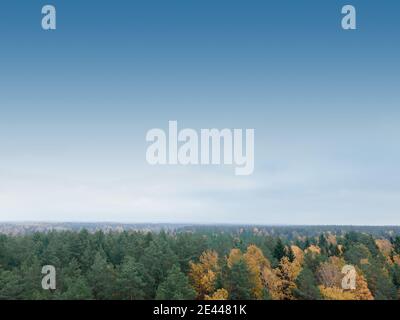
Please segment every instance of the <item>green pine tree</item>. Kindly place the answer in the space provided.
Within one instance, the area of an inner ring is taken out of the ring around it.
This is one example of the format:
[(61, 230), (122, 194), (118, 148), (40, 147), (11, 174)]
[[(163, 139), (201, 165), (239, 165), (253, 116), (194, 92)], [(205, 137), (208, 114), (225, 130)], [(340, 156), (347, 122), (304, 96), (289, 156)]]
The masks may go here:
[(183, 274), (178, 266), (174, 265), (168, 273), (166, 278), (159, 286), (156, 293), (156, 300), (191, 300), (195, 298), (196, 294), (193, 288), (189, 284), (188, 277)]
[(145, 291), (146, 283), (144, 280), (144, 270), (143, 265), (139, 263), (132, 257), (126, 257), (123, 263), (120, 267), (117, 281), (118, 287), (118, 292), (121, 299), (128, 300), (140, 300), (145, 298)]
[(292, 262), (295, 260), (295, 256), (291, 247), (289, 245), (286, 250), (284, 251), (286, 251), (286, 255), (291, 263)]
[(61, 294), (60, 299), (71, 300), (89, 300), (93, 298), (92, 293), (88, 284), (85, 278), (78, 274), (73, 278), (69, 277), (65, 280), (65, 284), (66, 290)]
[(252, 299), (252, 284), (249, 270), (245, 261), (242, 258), (239, 262), (235, 263), (232, 267), (227, 269), (227, 274), (225, 278), (224, 288), (228, 289), (229, 295), (230, 300), (247, 300)]
[(328, 253), (329, 248), (328, 243), (324, 234), (322, 232), (319, 237), (318, 244), (319, 248), (320, 248), (322, 256), (323, 255), (327, 255)]
[(282, 258), (286, 255), (286, 250), (284, 245), (281, 239), (279, 237), (278, 239), (273, 252), (273, 256), (278, 262), (279, 263)]
[(14, 300), (23, 299), (24, 291), (24, 287), (22, 277), (18, 274), (17, 270), (13, 271), (6, 271), (0, 269), (0, 300)]
[(308, 267), (304, 267), (298, 276), (296, 280), (296, 288), (293, 290), (293, 294), (296, 299), (303, 300), (317, 300), (321, 299), (321, 295), (319, 290), (317, 286), (316, 280), (312, 272)]
[(400, 254), (400, 236), (396, 236), (394, 240), (392, 240), (393, 245), (394, 249), (394, 251), (398, 254)]
[(112, 299), (114, 295), (116, 277), (114, 268), (111, 264), (107, 263), (106, 258), (102, 254), (98, 252), (95, 256), (93, 265), (91, 267), (87, 275), (88, 281), (92, 289), (94, 297), (101, 300)]

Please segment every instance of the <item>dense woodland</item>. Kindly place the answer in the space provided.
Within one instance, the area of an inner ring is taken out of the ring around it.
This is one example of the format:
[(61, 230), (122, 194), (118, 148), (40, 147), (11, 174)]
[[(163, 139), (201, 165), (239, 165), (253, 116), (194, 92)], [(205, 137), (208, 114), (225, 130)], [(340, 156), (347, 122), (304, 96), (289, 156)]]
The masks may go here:
[[(85, 229), (80, 231), (55, 231), (15, 235), (0, 235), (0, 299), (233, 299), (347, 299), (352, 300), (395, 299), (400, 298), (400, 238), (396, 232), (378, 228), (367, 230), (348, 230), (343, 227), (327, 227), (317, 230), (313, 227), (295, 228), (285, 227), (264, 229), (253, 227), (220, 227), (182, 228), (178, 230), (157, 231), (90, 232)], [(55, 265), (57, 272), (57, 289), (44, 291), (41, 286), (42, 277), (41, 270), (43, 265)], [(356, 290), (345, 290), (341, 288), (342, 266), (350, 264), (357, 268)]]

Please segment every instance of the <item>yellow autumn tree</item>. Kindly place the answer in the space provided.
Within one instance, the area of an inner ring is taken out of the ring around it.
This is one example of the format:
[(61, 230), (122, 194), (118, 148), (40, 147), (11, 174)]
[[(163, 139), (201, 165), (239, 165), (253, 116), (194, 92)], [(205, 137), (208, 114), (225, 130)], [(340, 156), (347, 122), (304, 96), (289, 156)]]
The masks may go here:
[(215, 283), (219, 270), (218, 259), (218, 255), (215, 251), (207, 250), (200, 256), (199, 263), (190, 262), (190, 267), (189, 276), (191, 283), (195, 290), (197, 294), (197, 299), (203, 299), (207, 295), (209, 295), (213, 293), (215, 289)]
[(305, 249), (305, 253), (307, 253), (320, 254), (321, 253), (321, 249), (316, 245), (310, 245), (309, 247)]
[(300, 264), (302, 264), (304, 259), (304, 253), (301, 248), (295, 245), (293, 245), (290, 247), (294, 255), (295, 259)]
[(356, 297), (354, 293), (350, 291), (344, 291), (344, 290), (337, 287), (326, 287), (320, 284), (319, 288), (322, 296), (325, 300), (356, 300)]
[(326, 235), (327, 241), (328, 243), (333, 245), (337, 245), (337, 240), (335, 235), (331, 233), (329, 233)]
[(382, 253), (385, 257), (389, 257), (392, 252), (393, 248), (393, 246), (389, 240), (385, 239), (376, 239), (375, 242), (377, 246)]
[(385, 239), (376, 239), (375, 242), (377, 246), (383, 255), (386, 259), (388, 263), (393, 264), (392, 255), (393, 250), (393, 246), (389, 240)]
[(269, 268), (264, 268), (262, 271), (262, 278), (266, 285), (269, 293), (272, 299), (275, 300), (279, 300), (283, 299), (283, 296), (281, 290), (282, 286), (282, 282), (280, 278), (279, 278), (277, 274), (277, 270)]
[(264, 298), (264, 292), (266, 285), (262, 276), (264, 269), (270, 269), (271, 267), (270, 263), (267, 258), (266, 259), (262, 252), (258, 247), (254, 245), (250, 245), (247, 249), (246, 253), (242, 256), (248, 267), (251, 276), (251, 280), (253, 287), (252, 293), (255, 298), (260, 300)]
[(205, 300), (227, 300), (229, 295), (227, 290), (223, 288), (221, 288), (214, 292), (211, 296), (207, 295), (205, 295)]
[(240, 261), (243, 255), (240, 249), (235, 248), (231, 249), (231, 250), (227, 259), (227, 263), (229, 268), (232, 268), (232, 266)]
[(369, 290), (367, 282), (361, 271), (357, 269), (356, 284), (356, 288), (353, 293), (354, 293), (356, 301), (357, 300), (374, 300), (374, 298), (370, 290)]
[(301, 266), (299, 262), (295, 260), (292, 263), (287, 257), (283, 257), (277, 269), (276, 273), (280, 280), (280, 285), (281, 299), (285, 300), (289, 300), (293, 299), (293, 291), (296, 287), (295, 281), (301, 270)]
[(330, 257), (327, 262), (321, 264), (317, 271), (317, 277), (321, 283), (320, 290), (323, 297), (329, 300), (374, 300), (373, 296), (368, 287), (367, 281), (359, 268), (356, 268), (356, 285), (354, 290), (342, 290), (342, 280), (345, 275), (342, 273), (342, 269), (346, 264), (343, 258), (335, 257)]

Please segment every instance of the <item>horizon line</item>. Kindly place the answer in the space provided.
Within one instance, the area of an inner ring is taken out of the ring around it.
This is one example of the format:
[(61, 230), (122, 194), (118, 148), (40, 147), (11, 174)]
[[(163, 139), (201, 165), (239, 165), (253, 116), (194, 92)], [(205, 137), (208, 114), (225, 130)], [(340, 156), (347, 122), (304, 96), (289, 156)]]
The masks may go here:
[(400, 227), (400, 224), (381, 224), (383, 225), (377, 224), (296, 224), (278, 223), (274, 224), (262, 223), (243, 223), (229, 222), (231, 223), (223, 222), (210, 223), (202, 222), (132, 222), (110, 221), (62, 221), (40, 220), (9, 221), (1, 221), (0, 219), (0, 224), (32, 224), (36, 223), (59, 224), (109, 224), (132, 225), (170, 225), (193, 226), (250, 226), (255, 227), (259, 226), (264, 227), (330, 227), (334, 226), (347, 227)]

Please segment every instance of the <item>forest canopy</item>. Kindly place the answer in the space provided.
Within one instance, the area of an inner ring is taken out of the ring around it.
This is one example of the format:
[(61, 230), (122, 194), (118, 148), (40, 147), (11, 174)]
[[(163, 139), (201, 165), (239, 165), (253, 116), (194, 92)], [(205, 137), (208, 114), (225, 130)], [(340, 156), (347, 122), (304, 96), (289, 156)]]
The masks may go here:
[[(122, 231), (58, 231), (38, 232), (14, 235), (0, 235), (0, 299), (127, 299), (131, 300), (144, 299), (178, 300), (185, 299), (214, 300), (239, 300), (243, 299), (312, 300), (320, 299), (335, 300), (368, 300), (377, 299), (390, 300), (399, 298), (400, 288), (400, 236), (377, 227), (373, 232), (367, 232), (342, 229), (338, 227), (319, 229), (312, 227), (288, 227), (270, 228), (225, 226), (205, 227), (183, 228), (155, 231), (134, 230)], [(53, 265), (57, 272), (55, 290), (43, 290), (41, 283), (43, 276), (41, 270), (44, 265)], [(341, 269), (346, 265), (354, 266), (357, 275), (354, 290), (344, 289), (342, 285), (343, 274)]]

